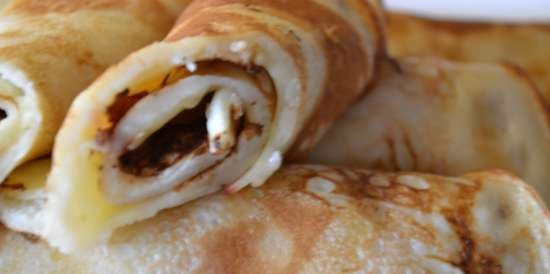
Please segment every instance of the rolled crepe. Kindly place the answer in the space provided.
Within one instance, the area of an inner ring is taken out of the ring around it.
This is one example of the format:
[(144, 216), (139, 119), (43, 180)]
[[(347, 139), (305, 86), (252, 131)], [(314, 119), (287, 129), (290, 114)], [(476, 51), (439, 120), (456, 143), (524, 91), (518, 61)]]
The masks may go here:
[(280, 167), (283, 157), (297, 157), (314, 145), (331, 123), (355, 100), (363, 94), (383, 53), (380, 18), (375, 3), (361, 0), (341, 2), (327, 1), (195, 1), (186, 10), (165, 40), (136, 52), (102, 76), (76, 99), (56, 140), (52, 172), (48, 180), (47, 222), (45, 236), (50, 243), (64, 251), (72, 251), (106, 239), (113, 228), (153, 216), (161, 209), (173, 207), (223, 188), (235, 192), (250, 184), (259, 186)]
[(546, 102), (550, 104), (550, 69), (548, 69), (548, 60), (550, 60), (550, 52), (547, 47), (550, 43), (550, 23), (517, 23), (495, 22), (478, 22), (446, 21), (396, 13), (390, 13), (388, 17), (387, 31), (389, 52), (392, 56), (399, 57), (411, 56), (438, 57), (457, 61), (478, 62), (510, 62), (523, 68), (535, 82), (544, 96)]
[(444, 177), (414, 173), (389, 173), (307, 166), (295, 166), (282, 169), (261, 188), (249, 188), (233, 195), (219, 193), (162, 213), (149, 220), (117, 230), (109, 244), (76, 255), (62, 255), (35, 238), (5, 230), (0, 231), (0, 273), (116, 274), (133, 273), (312, 273), (450, 273), (513, 273), (550, 274), (550, 222), (547, 210), (531, 188), (515, 177), (499, 171), (471, 173), (461, 177)]
[(74, 97), (87, 86), (110, 65), (119, 61), (131, 52), (165, 36), (175, 20), (177, 9), (183, 8), (186, 0), (167, 0), (163, 1), (147, 0), (114, 1), (104, 0), (95, 1), (77, 0), (13, 0), (0, 14), (0, 183), (15, 168), (22, 163), (43, 156), (51, 151), (54, 137)]
[(393, 170), (419, 171), (449, 175), (459, 175), (467, 172), (491, 168), (499, 168), (512, 171), (534, 186), (550, 204), (550, 126), (548, 116), (538, 93), (522, 71), (510, 65), (494, 64), (476, 64), (456, 63), (434, 59), (420, 59), (410, 58), (388, 63), (376, 87), (333, 126), (310, 156), (310, 161), (314, 163), (332, 164)]

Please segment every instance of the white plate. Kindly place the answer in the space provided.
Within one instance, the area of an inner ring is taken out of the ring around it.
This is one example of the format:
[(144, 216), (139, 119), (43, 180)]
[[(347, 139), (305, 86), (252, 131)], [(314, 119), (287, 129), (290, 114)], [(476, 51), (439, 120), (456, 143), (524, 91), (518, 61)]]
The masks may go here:
[(459, 19), (509, 21), (537, 21), (550, 22), (550, 0), (384, 0), (387, 7), (393, 10), (413, 12), (423, 14), (439, 17)]

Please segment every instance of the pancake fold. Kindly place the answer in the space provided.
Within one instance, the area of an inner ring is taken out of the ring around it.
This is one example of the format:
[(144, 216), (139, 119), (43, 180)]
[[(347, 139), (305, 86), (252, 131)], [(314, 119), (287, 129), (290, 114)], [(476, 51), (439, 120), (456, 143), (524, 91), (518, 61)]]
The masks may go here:
[(309, 161), (313, 163), (398, 171), (416, 171), (455, 176), (468, 172), (497, 168), (510, 171), (534, 186), (546, 202), (550, 204), (550, 120), (539, 92), (521, 69), (508, 64), (470, 63), (448, 61), (435, 58), (411, 58), (387, 62), (373, 89), (336, 122), (309, 156)]
[(134, 53), (102, 76), (76, 99), (58, 136), (53, 154), (53, 169), (48, 181), (47, 225), (44, 236), (50, 243), (64, 251), (70, 251), (106, 240), (113, 228), (153, 216), (161, 209), (173, 207), (224, 188), (233, 193), (248, 185), (260, 186), (287, 160), (300, 158), (318, 141), (327, 129), (354, 101), (365, 93), (384, 54), (381, 18), (377, 3), (360, 0), (340, 1), (253, 1), (194, 1), (184, 12), (164, 41), (154, 44)]
[(488, 21), (446, 20), (401, 13), (389, 13), (387, 17), (387, 26), (388, 50), (391, 56), (400, 58), (409, 56), (420, 57), (435, 57), (462, 62), (506, 62), (511, 63), (522, 68), (536, 84), (542, 95), (547, 105), (550, 104), (550, 69), (548, 69), (548, 60), (550, 60), (550, 52), (547, 45), (550, 44), (550, 22), (520, 22)]

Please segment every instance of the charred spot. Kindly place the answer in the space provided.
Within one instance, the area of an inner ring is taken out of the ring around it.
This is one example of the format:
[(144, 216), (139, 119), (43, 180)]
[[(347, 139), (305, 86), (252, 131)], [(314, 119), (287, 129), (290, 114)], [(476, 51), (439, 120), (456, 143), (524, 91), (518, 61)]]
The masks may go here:
[[(458, 214), (449, 218), (448, 218), (455, 231), (458, 236), (462, 246), (460, 254), (460, 261), (457, 265), (460, 269), (465, 270), (470, 270), (474, 265), (474, 255), (476, 247), (475, 242), (472, 238), (471, 232), (462, 214)], [(467, 271), (466, 273), (471, 273)]]
[(7, 113), (4, 109), (0, 108), (0, 120), (2, 120), (6, 118), (7, 118)]
[(155, 176), (184, 157), (202, 146), (207, 147), (207, 138), (206, 119), (205, 114), (207, 106), (211, 100), (212, 93), (203, 99), (195, 108), (183, 111), (148, 138), (136, 149), (127, 151), (119, 157), (119, 166), (121, 170), (127, 173), (138, 176)]

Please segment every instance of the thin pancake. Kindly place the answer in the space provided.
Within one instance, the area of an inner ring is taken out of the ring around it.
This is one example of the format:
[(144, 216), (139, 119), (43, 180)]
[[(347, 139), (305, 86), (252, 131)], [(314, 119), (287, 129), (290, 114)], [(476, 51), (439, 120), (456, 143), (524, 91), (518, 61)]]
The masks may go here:
[(457, 175), (478, 170), (496, 168), (510, 170), (534, 186), (545, 200), (550, 203), (550, 170), (547, 166), (550, 161), (550, 124), (546, 111), (538, 93), (524, 73), (516, 67), (504, 64), (462, 63), (433, 59), (406, 58), (387, 64), (381, 77), (371, 92), (361, 100), (341, 119), (332, 127), (309, 157), (312, 163), (331, 164), (388, 170), (418, 171), (449, 175)]
[(526, 71), (535, 82), (545, 98), (546, 102), (550, 102), (550, 70), (548, 66), (550, 55), (548, 48), (550, 44), (550, 24), (536, 23), (477, 22), (440, 20), (417, 16), (397, 13), (389, 13), (387, 29), (389, 53), (395, 57), (415, 56), (422, 57), (438, 57), (455, 61), (472, 62), (508, 62), (519, 66)]
[(92, 245), (107, 239), (111, 231), (117, 227), (154, 216), (160, 210), (176, 206), (225, 188), (228, 192), (235, 192), (249, 185), (260, 186), (281, 166), (283, 159), (291, 159), (307, 152), (321, 137), (332, 123), (358, 98), (364, 94), (374, 78), (384, 52), (380, 11), (375, 1), (351, 0), (345, 2), (324, 0), (293, 1), (277, 0), (206, 0), (193, 2), (185, 11), (164, 41), (154, 44), (134, 53), (102, 76), (76, 99), (56, 139), (52, 172), (48, 180), (47, 222), (44, 235), (49, 242), (67, 252)]
[(549, 213), (530, 187), (515, 177), (499, 171), (471, 173), (461, 177), (444, 177), (414, 173), (390, 173), (308, 166), (285, 167), (260, 188), (244, 190), (233, 195), (219, 193), (162, 213), (152, 219), (118, 230), (108, 245), (76, 255), (62, 255), (37, 239), (6, 230), (0, 231), (0, 272), (26, 274), (57, 273), (61, 274), (190, 273), (267, 273), (386, 273), (390, 274), (415, 273), (452, 274), (464, 273), (511, 274), (545, 274), (550, 272), (550, 228)]

